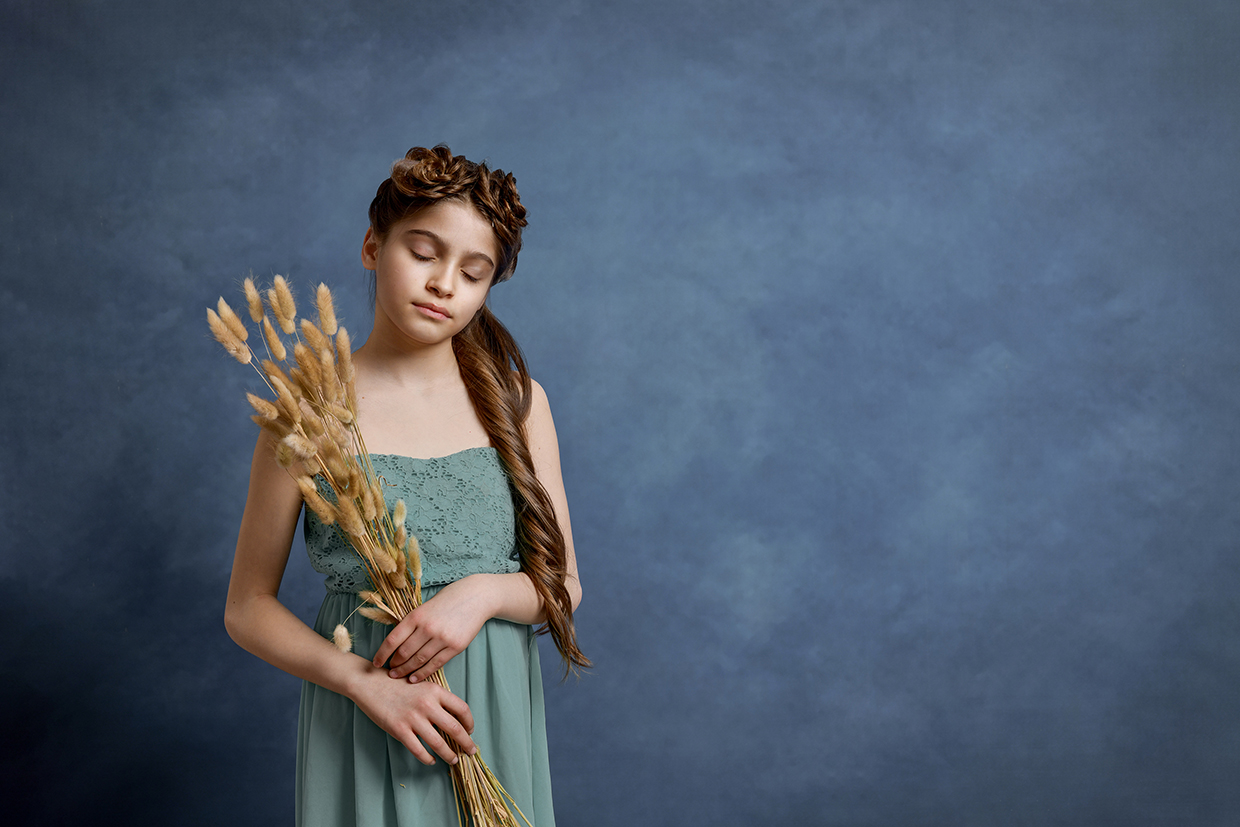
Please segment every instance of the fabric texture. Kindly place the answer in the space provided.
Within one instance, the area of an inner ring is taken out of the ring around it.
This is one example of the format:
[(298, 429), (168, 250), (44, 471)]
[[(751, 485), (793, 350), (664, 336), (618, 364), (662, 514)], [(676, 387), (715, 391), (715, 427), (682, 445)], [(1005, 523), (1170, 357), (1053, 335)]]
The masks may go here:
[[(458, 820), (448, 766), (438, 759), (433, 766), (421, 765), (405, 747), (378, 727), (349, 698), (303, 681), (298, 733), (295, 822), (300, 827), (456, 827)], [(383, 481), (389, 508), (398, 498), (406, 500), (408, 524), (423, 551), (424, 598), (429, 599), (445, 584), (475, 573), (507, 573), (519, 570), (512, 501), (508, 482), (495, 450), (487, 446), (433, 459), (371, 454), (371, 461)], [(476, 723), (472, 736), (482, 756), (534, 827), (554, 827), (541, 676), (535, 634), (530, 626), (492, 619), (485, 624), (472, 643), (443, 667), (450, 689), (468, 703)], [(369, 586), (364, 568), (331, 526), (326, 526), (308, 509), (304, 523), (307, 547), (313, 568), (326, 575), (327, 592), (314, 627), (327, 638), (342, 621), (354, 636), (354, 652), (371, 658), (391, 628), (351, 614), (359, 603), (355, 591)]]

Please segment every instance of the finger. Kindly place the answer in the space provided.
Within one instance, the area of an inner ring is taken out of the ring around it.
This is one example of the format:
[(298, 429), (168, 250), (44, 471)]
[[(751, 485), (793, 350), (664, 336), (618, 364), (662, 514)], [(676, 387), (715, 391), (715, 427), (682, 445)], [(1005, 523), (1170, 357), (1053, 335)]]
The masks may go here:
[(410, 752), (420, 762), (427, 765), (433, 765), (435, 761), (434, 757), (425, 749), (422, 743), (412, 731), (408, 731), (401, 737), (397, 738)]
[(411, 651), (406, 655), (403, 647), (394, 654), (390, 662), (390, 675), (397, 678), (403, 677), (413, 671), (432, 658), (442, 645), (432, 640), (427, 640), (422, 642), (421, 646), (414, 648), (412, 642), (408, 644)]
[(403, 665), (433, 638), (425, 629), (419, 627), (410, 634), (391, 655), (388, 663), (389, 669), (396, 669)]
[(416, 622), (411, 614), (394, 627), (385, 638), (383, 642), (377, 651), (373, 660), (373, 665), (377, 668), (381, 667), (399, 646), (403, 644), (416, 629)]
[(458, 760), (457, 752), (432, 724), (445, 723), (452, 718), (441, 710), (435, 715), (433, 721), (429, 720), (419, 734), (422, 740), (433, 752), (437, 754), (449, 765), (455, 765)]
[(469, 706), (463, 699), (445, 690), (441, 705), (457, 719), (468, 733), (472, 733), (475, 723)]
[(456, 744), (460, 752), (471, 755), (477, 753), (477, 748), (460, 720), (446, 710), (442, 710), (442, 715), (436, 719), (436, 724), (449, 739)]
[(411, 674), (408, 679), (410, 683), (416, 683), (427, 679), (440, 669), (460, 651), (449, 647), (444, 647), (428, 661)]

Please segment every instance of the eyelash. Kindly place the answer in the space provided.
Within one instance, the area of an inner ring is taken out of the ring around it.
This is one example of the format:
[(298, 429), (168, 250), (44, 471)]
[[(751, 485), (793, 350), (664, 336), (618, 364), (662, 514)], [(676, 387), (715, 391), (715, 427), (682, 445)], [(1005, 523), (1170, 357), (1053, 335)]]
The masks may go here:
[[(423, 256), (415, 251), (411, 250), (411, 254), (419, 261), (428, 262), (433, 261), (432, 257)], [(478, 283), (481, 279), (463, 271), (462, 274), (470, 283)]]

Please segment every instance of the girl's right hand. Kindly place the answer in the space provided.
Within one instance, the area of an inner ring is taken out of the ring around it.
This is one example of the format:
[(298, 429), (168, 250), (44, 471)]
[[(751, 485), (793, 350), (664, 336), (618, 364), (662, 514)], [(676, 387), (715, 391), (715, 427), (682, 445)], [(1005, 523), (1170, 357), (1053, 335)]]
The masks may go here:
[(457, 763), (457, 753), (436, 727), (448, 735), (466, 754), (475, 754), (477, 749), (469, 735), (475, 725), (468, 705), (459, 697), (430, 680), (414, 684), (389, 678), (386, 671), (366, 664), (366, 673), (355, 690), (350, 695), (359, 708), (383, 730), (398, 740), (422, 763), (432, 766), (435, 760), (428, 747), (450, 765)]

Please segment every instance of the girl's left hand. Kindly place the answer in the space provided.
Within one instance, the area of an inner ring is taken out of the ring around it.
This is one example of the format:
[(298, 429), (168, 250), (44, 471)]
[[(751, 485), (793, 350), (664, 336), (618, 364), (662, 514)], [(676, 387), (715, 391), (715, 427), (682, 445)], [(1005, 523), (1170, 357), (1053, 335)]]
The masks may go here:
[(490, 617), (483, 593), (472, 585), (470, 576), (442, 587), (439, 592), (405, 617), (388, 635), (376, 653), (372, 663), (379, 668), (390, 659), (389, 675), (394, 678), (409, 676), (409, 682), (415, 683), (425, 679), (467, 647)]

